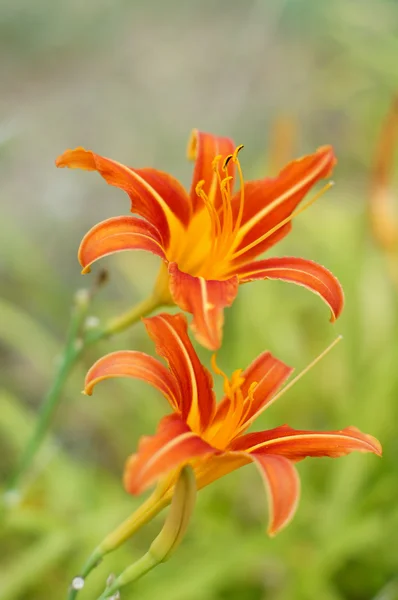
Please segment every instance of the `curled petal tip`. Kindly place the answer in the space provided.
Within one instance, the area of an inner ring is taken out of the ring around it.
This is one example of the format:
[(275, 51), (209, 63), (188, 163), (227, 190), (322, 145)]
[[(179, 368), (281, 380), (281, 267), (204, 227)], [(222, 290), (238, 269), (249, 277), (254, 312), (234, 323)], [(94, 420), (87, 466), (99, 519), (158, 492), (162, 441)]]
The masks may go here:
[(82, 147), (78, 147), (74, 149), (67, 149), (64, 153), (60, 155), (56, 158), (55, 163), (56, 167), (61, 168), (67, 167), (71, 166), (71, 161), (76, 155), (81, 153), (84, 154), (88, 151)]
[(373, 453), (380, 457), (382, 457), (383, 451), (382, 446), (378, 439), (370, 435), (367, 435), (368, 440), (370, 445), (371, 445)]
[(86, 266), (81, 270), (81, 274), (83, 275), (87, 274), (91, 272), (91, 268), (90, 266)]
[(81, 394), (87, 396), (91, 396), (92, 394), (92, 389), (86, 388), (81, 391)]

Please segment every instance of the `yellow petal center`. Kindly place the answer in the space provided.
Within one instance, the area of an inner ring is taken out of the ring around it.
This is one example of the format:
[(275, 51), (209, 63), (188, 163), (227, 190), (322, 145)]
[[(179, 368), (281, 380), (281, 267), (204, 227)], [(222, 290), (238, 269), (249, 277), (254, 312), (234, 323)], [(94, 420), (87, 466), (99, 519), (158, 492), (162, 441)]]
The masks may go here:
[[(204, 192), (205, 180), (199, 181), (196, 187), (196, 193), (203, 203), (202, 209), (196, 213), (187, 229), (180, 229), (173, 232), (172, 239), (172, 245), (168, 252), (168, 260), (177, 262), (180, 269), (194, 276), (200, 276), (206, 279), (224, 279), (228, 277), (229, 259), (235, 247), (236, 234), (240, 226), (243, 214), (244, 204), (244, 183), (242, 171), (238, 155), (243, 146), (238, 146), (233, 154), (227, 156), (220, 168), (221, 155), (215, 157), (212, 164), (214, 174), (208, 193)], [(228, 174), (228, 165), (231, 161), (235, 164), (240, 180), (240, 196), (238, 212), (235, 216), (233, 211), (231, 182), (233, 178)], [(215, 206), (214, 200), (216, 191), (218, 191), (222, 201), (220, 206)]]

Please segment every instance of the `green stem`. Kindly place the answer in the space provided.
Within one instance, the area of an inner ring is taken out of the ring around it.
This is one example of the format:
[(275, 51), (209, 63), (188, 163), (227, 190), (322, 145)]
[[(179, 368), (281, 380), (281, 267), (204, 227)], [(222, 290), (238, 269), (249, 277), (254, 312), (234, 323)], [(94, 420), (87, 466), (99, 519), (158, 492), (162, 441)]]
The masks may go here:
[(56, 376), (48, 392), (45, 397), (40, 409), (36, 426), (24, 450), (18, 466), (9, 481), (8, 490), (11, 493), (17, 490), (22, 476), (29, 467), (41, 444), (49, 427), (51, 420), (59, 399), (61, 392), (73, 366), (83, 351), (83, 343), (78, 343), (78, 335), (87, 312), (89, 300), (89, 294), (82, 291), (77, 294), (75, 300), (75, 305), (73, 309), (64, 351)]
[[(152, 313), (156, 309), (160, 307), (162, 303), (156, 295), (151, 295), (146, 299), (139, 303), (130, 310), (120, 316), (110, 320), (100, 332), (100, 338), (108, 337), (117, 333), (123, 331), (144, 317)], [(91, 343), (89, 336), (88, 338), (88, 343)]]
[[(158, 487), (152, 495), (131, 515), (115, 530), (108, 535), (96, 549), (92, 553), (83, 567), (79, 577), (84, 581), (91, 572), (102, 560), (105, 555), (119, 547), (122, 543), (128, 539), (145, 524), (151, 520), (166, 506), (170, 503), (170, 497), (162, 494), (162, 488)], [(67, 600), (74, 600), (80, 590), (71, 587), (68, 593)]]
[[(105, 600), (125, 586), (135, 582), (159, 564), (167, 562), (180, 544), (185, 534), (194, 508), (196, 497), (196, 481), (194, 472), (191, 467), (185, 466), (180, 472), (172, 494), (171, 507), (162, 529), (151, 545), (148, 551), (145, 555), (122, 572), (115, 580), (108, 584), (105, 590), (98, 600)], [(152, 508), (152, 516), (155, 508), (161, 500), (156, 492), (147, 501), (147, 511)], [(167, 495), (163, 497), (163, 506), (166, 501)], [(161, 487), (157, 489), (161, 491)]]
[(64, 386), (74, 366), (83, 354), (86, 348), (101, 340), (120, 332), (139, 321), (141, 317), (148, 315), (161, 305), (158, 298), (155, 294), (143, 301), (121, 316), (108, 322), (104, 327), (88, 331), (81, 337), (82, 330), (89, 306), (90, 294), (85, 291), (77, 294), (65, 347), (58, 371), (51, 387), (44, 399), (40, 409), (36, 426), (24, 450), (20, 461), (9, 481), (6, 494), (12, 494), (17, 491), (23, 476), (29, 468), (46, 435), (56, 409), (59, 403)]
[(101, 595), (97, 600), (104, 600), (114, 595), (121, 587), (134, 582), (141, 578), (151, 570), (163, 562), (163, 561), (156, 557), (149, 551), (145, 555), (129, 567), (118, 577), (115, 580)]

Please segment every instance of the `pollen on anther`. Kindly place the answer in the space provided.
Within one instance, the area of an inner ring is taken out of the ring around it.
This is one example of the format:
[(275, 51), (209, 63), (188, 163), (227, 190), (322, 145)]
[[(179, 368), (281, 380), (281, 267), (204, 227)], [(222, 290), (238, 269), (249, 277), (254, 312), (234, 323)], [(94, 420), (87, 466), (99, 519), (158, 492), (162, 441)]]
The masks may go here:
[(202, 192), (203, 187), (205, 184), (205, 180), (200, 180), (196, 185), (195, 189), (195, 193), (200, 197)]

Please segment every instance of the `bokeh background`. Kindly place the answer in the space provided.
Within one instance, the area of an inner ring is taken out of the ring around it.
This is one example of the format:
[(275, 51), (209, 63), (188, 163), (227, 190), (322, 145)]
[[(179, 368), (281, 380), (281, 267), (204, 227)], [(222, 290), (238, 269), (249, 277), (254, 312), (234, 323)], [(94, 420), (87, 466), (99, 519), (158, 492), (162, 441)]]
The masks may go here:
[[(185, 160), (185, 143), (192, 127), (230, 136), (246, 146), (241, 158), (246, 178), (276, 173), (285, 161), (330, 142), (340, 159), (334, 175), (336, 186), (295, 222), (293, 232), (275, 251), (275, 255), (294, 254), (326, 264), (340, 279), (346, 292), (346, 308), (338, 322), (330, 326), (326, 306), (306, 290), (273, 281), (245, 285), (233, 307), (226, 314), (225, 342), (218, 361), (227, 372), (246, 365), (265, 348), (300, 370), (340, 333), (345, 340), (260, 419), (259, 429), (287, 422), (295, 428), (339, 429), (350, 424), (381, 438), (385, 458), (356, 454), (340, 460), (319, 459), (301, 462), (302, 498), (293, 523), (273, 540), (266, 537), (267, 502), (255, 467), (238, 470), (201, 492), (187, 539), (171, 561), (122, 593), (122, 599), (205, 600), (393, 600), (398, 598), (398, 490), (396, 425), (398, 414), (398, 289), (392, 276), (396, 264), (374, 241), (368, 215), (374, 158), (382, 125), (398, 87), (398, 4), (393, 0), (265, 0), (137, 1), (117, 0), (55, 1), (1, 0), (0, 5), (0, 282), (0, 349), (1, 371), (0, 412), (0, 468), (4, 482), (15, 465), (34, 423), (41, 400), (52, 379), (63, 344), (75, 290), (89, 284), (94, 274), (82, 278), (76, 256), (77, 246), (87, 229), (102, 219), (127, 212), (129, 199), (94, 174), (55, 169), (54, 158), (66, 148), (80, 145), (134, 166), (154, 166), (171, 172), (189, 186), (191, 167)], [(167, 408), (162, 398), (140, 382), (114, 381), (101, 385), (92, 398), (80, 395), (85, 371), (101, 354), (114, 349), (154, 350), (140, 325), (90, 350), (70, 378), (48, 439), (24, 483), (22, 503), (2, 511), (0, 549), (1, 600), (65, 599), (67, 586), (95, 545), (140, 503), (125, 493), (120, 482), (125, 459), (135, 448), (140, 434), (151, 434)], [(110, 282), (97, 296), (91, 312), (101, 320), (123, 311), (150, 291), (158, 266), (156, 258), (142, 254), (125, 253), (102, 261), (110, 273)], [(95, 570), (81, 595), (81, 600), (96, 599), (110, 571), (117, 573), (144, 553), (162, 524), (162, 515)], [(205, 364), (211, 355), (200, 350)]]

